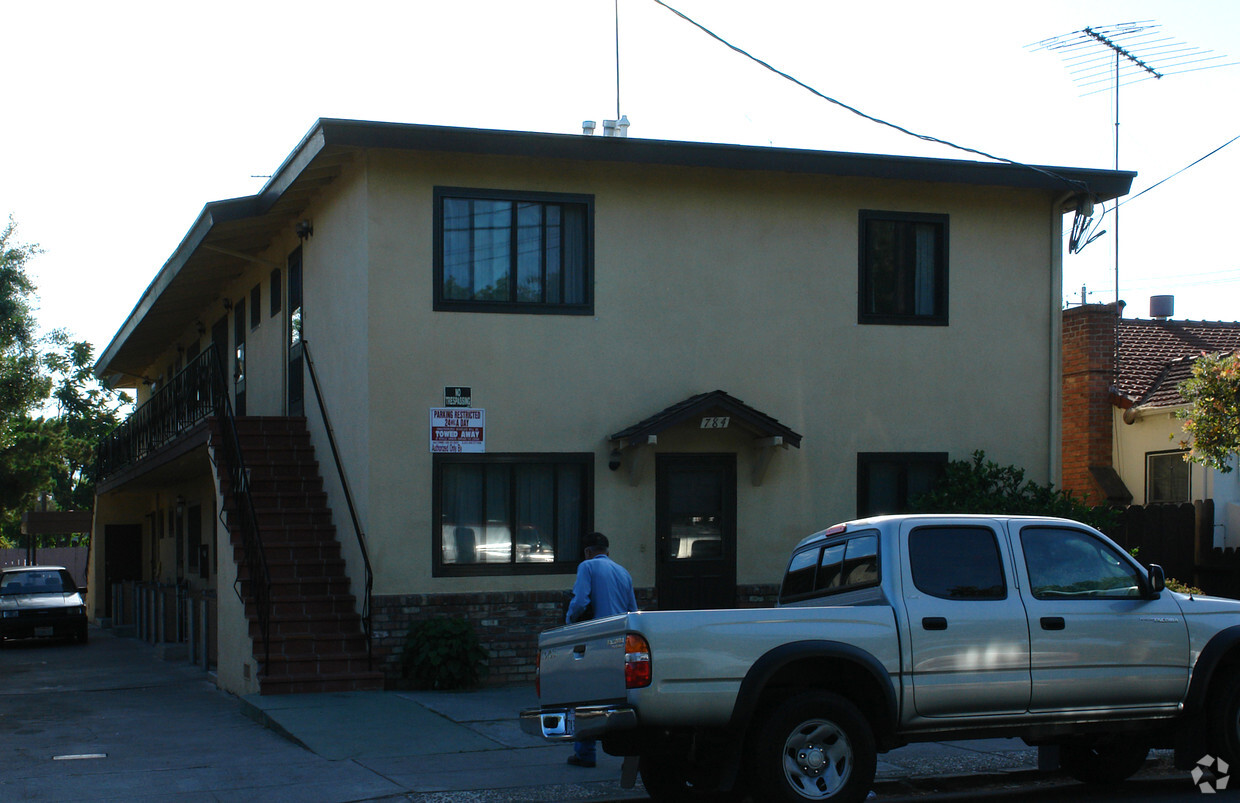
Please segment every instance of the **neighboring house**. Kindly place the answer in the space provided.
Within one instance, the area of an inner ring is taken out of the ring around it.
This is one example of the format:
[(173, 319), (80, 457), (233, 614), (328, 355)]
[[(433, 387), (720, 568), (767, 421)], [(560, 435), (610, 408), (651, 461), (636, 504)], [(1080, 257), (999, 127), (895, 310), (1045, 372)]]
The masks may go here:
[(1176, 414), (1188, 405), (1177, 389), (1191, 374), (1194, 361), (1204, 353), (1223, 353), (1240, 349), (1240, 323), (1150, 319), (1122, 319), (1115, 304), (1080, 306), (1064, 311), (1064, 488), (1090, 496), (1091, 500), (1143, 505), (1214, 500), (1214, 545), (1240, 547), (1240, 471), (1221, 473), (1185, 460), (1185, 433)]
[(102, 452), (90, 581), (93, 615), (109, 615), (100, 590), (121, 579), (175, 585), (190, 595), (218, 591), (218, 683), (236, 693), (372, 686), (365, 647), (390, 679), (409, 623), (437, 615), (469, 616), (491, 654), (490, 682), (531, 680), (537, 631), (560, 622), (585, 533), (599, 529), (611, 538), (613, 557), (632, 571), (643, 606), (710, 607), (769, 604), (790, 544), (822, 527), (863, 514), (900, 510), (951, 459), (980, 450), (1043, 481), (1058, 480), (1062, 214), (1128, 192), (1132, 173), (767, 148), (320, 120), (256, 196), (208, 204), (97, 362), (96, 374), (138, 391), (140, 407)]

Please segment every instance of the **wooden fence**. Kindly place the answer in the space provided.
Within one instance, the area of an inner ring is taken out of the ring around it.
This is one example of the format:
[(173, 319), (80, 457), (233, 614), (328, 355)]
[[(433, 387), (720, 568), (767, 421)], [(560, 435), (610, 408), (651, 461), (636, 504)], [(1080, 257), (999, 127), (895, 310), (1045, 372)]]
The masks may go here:
[(87, 585), (86, 575), (89, 547), (73, 547), (40, 548), (35, 551), (33, 560), (29, 560), (27, 550), (23, 548), (0, 549), (0, 566), (49, 565), (64, 566), (79, 585)]
[(1107, 534), (1126, 549), (1137, 549), (1137, 559), (1144, 565), (1156, 563), (1162, 566), (1167, 576), (1199, 588), (1209, 595), (1240, 599), (1240, 550), (1214, 548), (1214, 504), (1212, 499), (1193, 503), (1131, 506), (1122, 512), (1120, 523)]

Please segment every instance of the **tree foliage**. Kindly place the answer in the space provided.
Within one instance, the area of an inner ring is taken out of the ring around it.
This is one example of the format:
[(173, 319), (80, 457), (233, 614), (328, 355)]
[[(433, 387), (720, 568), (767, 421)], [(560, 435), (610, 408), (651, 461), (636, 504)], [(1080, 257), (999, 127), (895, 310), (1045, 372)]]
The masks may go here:
[(1223, 473), (1230, 472), (1233, 467), (1229, 461), (1240, 453), (1240, 351), (1229, 354), (1204, 354), (1193, 363), (1192, 376), (1179, 385), (1180, 394), (1192, 405), (1176, 414), (1183, 422), (1183, 428), (1188, 438), (1184, 445), (1189, 449), (1187, 459)]
[(96, 443), (120, 422), (121, 408), (129, 403), (128, 396), (101, 387), (91, 373), (93, 357), (90, 343), (72, 340), (67, 332), (59, 329), (40, 339), (34, 314), (35, 287), (27, 272), (28, 263), (41, 252), (37, 245), (18, 243), (12, 218), (0, 235), (0, 546), (16, 545), (23, 513), (41, 508), (45, 500), (49, 510), (90, 510), (94, 500), (94, 471)]
[(931, 491), (911, 501), (917, 512), (1054, 516), (1080, 521), (1101, 530), (1113, 527), (1119, 518), (1112, 508), (1091, 506), (1070, 491), (1026, 480), (1024, 469), (1014, 466), (1002, 466), (986, 459), (983, 450), (973, 452), (971, 460), (957, 460), (948, 463), (942, 476)]

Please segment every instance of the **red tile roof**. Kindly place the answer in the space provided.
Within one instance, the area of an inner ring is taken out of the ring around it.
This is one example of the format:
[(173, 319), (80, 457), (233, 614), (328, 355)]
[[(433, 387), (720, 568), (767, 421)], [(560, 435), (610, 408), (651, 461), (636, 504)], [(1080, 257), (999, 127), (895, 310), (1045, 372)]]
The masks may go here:
[(1185, 404), (1178, 390), (1178, 384), (1191, 376), (1192, 363), (1202, 354), (1240, 350), (1240, 322), (1221, 322), (1131, 319), (1120, 319), (1119, 324), (1118, 368), (1117, 391), (1135, 404), (1159, 407)]

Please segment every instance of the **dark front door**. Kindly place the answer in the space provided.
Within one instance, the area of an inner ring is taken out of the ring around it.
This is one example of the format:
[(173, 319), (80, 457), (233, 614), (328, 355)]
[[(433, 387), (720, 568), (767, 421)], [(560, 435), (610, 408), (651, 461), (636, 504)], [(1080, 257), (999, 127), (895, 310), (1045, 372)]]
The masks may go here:
[[(116, 583), (142, 580), (142, 527), (139, 523), (132, 525), (104, 525), (104, 568), (105, 616), (111, 616), (112, 606), (112, 586)], [(88, 585), (88, 578), (74, 578), (84, 585)]]
[(736, 581), (736, 459), (734, 454), (714, 455), (703, 454), (684, 455), (665, 454), (656, 456), (656, 579), (659, 608), (663, 610), (729, 608), (735, 606)]

